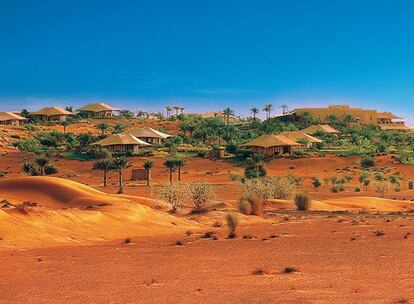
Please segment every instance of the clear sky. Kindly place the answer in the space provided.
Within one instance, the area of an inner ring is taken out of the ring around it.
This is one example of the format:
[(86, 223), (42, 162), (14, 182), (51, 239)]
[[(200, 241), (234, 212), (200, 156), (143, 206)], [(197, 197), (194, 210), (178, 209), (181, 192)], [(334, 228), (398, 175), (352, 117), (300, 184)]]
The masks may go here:
[(77, 106), (92, 101), (104, 101), (123, 108), (153, 110), (171, 104), (185, 106), (189, 112), (204, 110), (220, 110), (229, 105), (240, 114), (247, 114), (250, 107), (271, 103), (276, 107), (286, 102), (290, 107), (342, 103), (369, 108), (393, 111), (408, 118), (410, 124), (414, 125), (414, 6), (413, 1), (349, 0), (312, 0), (234, 1), (226, 0), (76, 1), (38, 1), (0, 0), (0, 109), (15, 110), (53, 104)]

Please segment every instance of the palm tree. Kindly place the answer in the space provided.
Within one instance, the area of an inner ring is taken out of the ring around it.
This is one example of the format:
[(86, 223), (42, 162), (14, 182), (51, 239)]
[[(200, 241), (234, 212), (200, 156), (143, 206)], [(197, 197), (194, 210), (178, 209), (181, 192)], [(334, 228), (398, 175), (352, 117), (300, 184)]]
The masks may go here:
[(27, 174), (28, 175), (32, 175), (33, 171), (34, 167), (33, 169), (33, 164), (30, 162), (25, 161), (22, 166), (22, 168), (23, 172)]
[(257, 171), (258, 173), (261, 165), (262, 167), (264, 160), (264, 156), (263, 154), (259, 154), (255, 153), (250, 158), (250, 160), (254, 165)]
[(351, 113), (348, 113), (344, 115), (343, 120), (347, 125), (349, 127), (351, 126), (351, 122), (353, 122), (356, 118), (356, 116)]
[(168, 119), (169, 118), (171, 114), (172, 108), (171, 106), (167, 106), (165, 107), (166, 111), (166, 115)]
[(285, 114), (286, 114), (288, 109), (288, 105), (287, 104), (283, 104), (279, 107), (282, 109), (282, 113)]
[(178, 169), (178, 181), (181, 181), (181, 168), (184, 167), (185, 163), (185, 160), (181, 158), (178, 158), (174, 160), (175, 164), (175, 167), (179, 168)]
[(123, 193), (123, 174), (122, 170), (129, 168), (131, 165), (125, 157), (117, 157), (112, 160), (112, 166), (114, 170), (118, 171), (119, 179), (119, 185), (118, 192), (116, 193), (120, 194)]
[(108, 130), (109, 126), (108, 123), (100, 123), (95, 126), (98, 130), (100, 130), (102, 135), (104, 135), (106, 130)]
[(45, 168), (49, 163), (49, 158), (46, 156), (40, 156), (34, 159), (36, 163), (39, 167), (40, 174), (41, 176), (45, 175)]
[(233, 117), (235, 114), (234, 110), (232, 110), (232, 109), (228, 107), (224, 109), (222, 113), (223, 113), (224, 118), (227, 124), (228, 126), (230, 122), (230, 117)]
[(270, 113), (272, 109), (272, 104), (265, 104), (263, 108), (263, 110), (266, 114), (266, 119), (269, 119), (270, 117)]
[(180, 107), (180, 114), (183, 115), (185, 110), (185, 107)]
[(143, 166), (147, 172), (147, 186), (150, 186), (151, 182), (151, 170), (154, 166), (154, 161), (150, 160), (148, 160), (144, 162)]
[(65, 120), (60, 122), (60, 123), (63, 127), (63, 133), (66, 134), (67, 126), (71, 124), (72, 122), (71, 120), (67, 119)]
[(178, 111), (179, 113), (180, 107), (178, 106), (173, 106), (173, 108), (175, 111), (176, 116), (178, 116)]
[(112, 163), (110, 159), (98, 159), (97, 161), (96, 159), (93, 165), (93, 169), (103, 171), (103, 186), (106, 187), (107, 185), (107, 173), (113, 169)]
[(256, 107), (252, 107), (250, 110), (250, 111), (253, 115), (253, 119), (256, 120), (256, 116), (259, 112), (260, 110)]
[(169, 182), (172, 183), (173, 181), (173, 172), (175, 169), (176, 163), (174, 159), (168, 159), (164, 162), (164, 166), (168, 168), (169, 172)]

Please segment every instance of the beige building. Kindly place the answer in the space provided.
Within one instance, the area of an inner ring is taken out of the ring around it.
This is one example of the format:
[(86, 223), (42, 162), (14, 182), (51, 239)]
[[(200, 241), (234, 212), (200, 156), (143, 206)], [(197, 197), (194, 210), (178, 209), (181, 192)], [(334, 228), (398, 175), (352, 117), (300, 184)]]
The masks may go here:
[(46, 107), (39, 110), (35, 112), (30, 112), (30, 114), (41, 121), (65, 121), (68, 117), (76, 115), (73, 113), (68, 111), (61, 107), (55, 106), (51, 106), (53, 107)]
[(4, 125), (8, 125), (19, 126), (21, 122), (25, 121), (28, 119), (12, 112), (0, 112), (0, 124)]
[(368, 125), (372, 124), (376, 125), (382, 129), (405, 130), (410, 130), (405, 124), (404, 119), (395, 115), (390, 112), (381, 112), (371, 109), (353, 108), (348, 105), (331, 105), (325, 108), (298, 108), (284, 115), (295, 117), (306, 112), (311, 114), (313, 118), (318, 119), (323, 123), (329, 122), (328, 116), (335, 115), (339, 119), (343, 119), (347, 114), (351, 114), (353, 118), (350, 124)]
[(342, 133), (329, 125), (312, 125), (307, 128), (306, 128), (301, 131), (307, 134), (311, 134), (312, 135), (317, 133), (320, 132), (336, 135), (338, 135)]
[(144, 127), (140, 128), (135, 128), (125, 132), (131, 134), (136, 137), (149, 143), (159, 144), (163, 142), (166, 139), (172, 137), (171, 135), (162, 132), (151, 128), (149, 127)]
[(253, 153), (262, 154), (266, 156), (273, 156), (279, 154), (283, 154), (287, 153), (292, 154), (294, 148), (301, 148), (305, 147), (301, 144), (289, 139), (282, 135), (265, 134), (247, 143), (240, 145), (243, 147), (249, 148)]
[(97, 142), (93, 143), (93, 145), (98, 145), (110, 152), (126, 152), (130, 151), (134, 154), (138, 153), (140, 148), (152, 146), (149, 143), (145, 142), (138, 138), (130, 134), (126, 133), (120, 134), (114, 134), (107, 137)]
[(293, 131), (289, 132), (285, 132), (278, 134), (298, 143), (303, 144), (302, 141), (306, 142), (306, 148), (310, 148), (314, 145), (322, 142), (322, 140), (312, 136), (302, 131)]
[(78, 109), (79, 112), (84, 113), (90, 118), (104, 118), (113, 117), (115, 111), (119, 111), (119, 109), (117, 109), (105, 103), (96, 103), (92, 104), (89, 104), (85, 106)]

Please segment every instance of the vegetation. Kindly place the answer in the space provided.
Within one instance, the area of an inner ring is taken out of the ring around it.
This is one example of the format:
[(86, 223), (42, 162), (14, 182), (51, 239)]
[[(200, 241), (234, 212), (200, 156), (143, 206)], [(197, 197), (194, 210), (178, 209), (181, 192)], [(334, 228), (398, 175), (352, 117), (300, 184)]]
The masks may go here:
[(123, 192), (123, 170), (128, 168), (132, 166), (131, 165), (125, 157), (116, 157), (112, 159), (112, 169), (118, 172), (118, 181), (119, 179), (118, 188), (118, 194), (122, 194)]
[(236, 213), (233, 212), (233, 213), (230, 212), (226, 214), (226, 220), (229, 231), (228, 238), (235, 238), (236, 236), (236, 229), (238, 225), (238, 221)]
[(97, 170), (101, 170), (103, 173), (103, 186), (106, 187), (107, 185), (107, 173), (112, 170), (114, 169), (113, 166), (112, 160), (107, 158), (103, 159), (94, 160), (93, 169)]
[(189, 184), (189, 196), (190, 200), (192, 203), (195, 211), (198, 212), (204, 211), (212, 200), (214, 196), (213, 193), (211, 185), (206, 183), (200, 182), (197, 182)]
[(164, 186), (160, 188), (158, 193), (161, 199), (162, 199), (168, 204), (171, 206), (171, 213), (176, 213), (188, 200), (188, 196), (189, 192), (188, 189), (188, 185), (181, 183), (174, 183), (176, 184), (171, 184)]
[(143, 166), (147, 173), (147, 186), (150, 186), (151, 184), (151, 170), (154, 166), (154, 161), (150, 160), (148, 160), (144, 162)]
[(304, 193), (296, 193), (294, 199), (295, 204), (297, 209), (300, 210), (308, 210), (311, 204), (311, 201), (308, 195)]

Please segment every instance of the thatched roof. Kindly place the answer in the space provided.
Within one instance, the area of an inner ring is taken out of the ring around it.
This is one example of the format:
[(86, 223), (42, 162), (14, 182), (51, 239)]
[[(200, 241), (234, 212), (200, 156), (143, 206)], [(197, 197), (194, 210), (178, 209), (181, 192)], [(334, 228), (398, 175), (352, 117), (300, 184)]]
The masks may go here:
[(323, 141), (306, 133), (302, 131), (292, 131), (290, 132), (284, 132), (279, 134), (291, 140), (298, 142), (298, 140), (300, 140), (304, 138), (308, 140), (311, 143), (320, 143)]
[(170, 135), (151, 128), (149, 127), (143, 127), (141, 128), (135, 128), (126, 132), (127, 133), (129, 133), (137, 137), (144, 138), (156, 138), (165, 139), (169, 137), (173, 137)]
[(396, 130), (397, 131), (410, 131), (411, 129), (405, 125), (403, 124), (380, 124), (378, 125), (381, 130), (388, 131)]
[(116, 145), (132, 145), (147, 146), (151, 146), (150, 144), (137, 138), (131, 134), (126, 133), (123, 133), (119, 134), (113, 134), (97, 142), (93, 143), (93, 145), (107, 146)]
[(78, 109), (78, 111), (96, 112), (107, 111), (117, 111), (120, 109), (117, 109), (105, 103), (96, 103), (92, 104), (89, 104)]
[(377, 117), (377, 118), (382, 119), (380, 118), (385, 119), (383, 118), (388, 119), (404, 119), (401, 117), (397, 116), (390, 112), (378, 112)]
[(313, 134), (317, 133), (318, 132), (323, 132), (333, 134), (340, 134), (341, 132), (335, 129), (328, 125), (311, 125), (311, 126), (307, 128), (302, 130), (304, 133)]
[(265, 148), (279, 146), (301, 146), (301, 144), (289, 139), (286, 137), (282, 135), (265, 134), (247, 143), (241, 145), (241, 146), (250, 147), (260, 147)]
[(19, 115), (12, 112), (0, 112), (0, 121), (6, 121), (15, 120), (24, 121), (28, 119)]
[(55, 106), (51, 106), (53, 107), (46, 107), (39, 110), (35, 112), (30, 112), (30, 114), (35, 115), (51, 116), (60, 115), (76, 115), (73, 113), (68, 111), (61, 107)]

